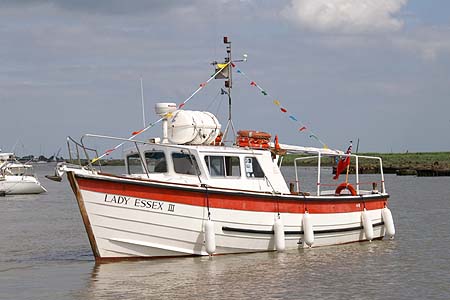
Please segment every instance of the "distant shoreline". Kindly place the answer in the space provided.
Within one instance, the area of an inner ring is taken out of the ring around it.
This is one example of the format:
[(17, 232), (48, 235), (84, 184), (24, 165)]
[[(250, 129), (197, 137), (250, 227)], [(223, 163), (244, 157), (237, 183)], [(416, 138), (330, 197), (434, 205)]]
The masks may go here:
[[(396, 153), (384, 153), (368, 152), (366, 153), (358, 153), (359, 155), (381, 157), (383, 162), (383, 169), (387, 170), (420, 169), (450, 169), (450, 152), (418, 152)], [(124, 166), (124, 159), (109, 159), (107, 160), (102, 160), (101, 164), (105, 166)], [(302, 156), (289, 154), (284, 156), (282, 166), (294, 166), (294, 159)], [(322, 158), (322, 166), (327, 166), (331, 167), (335, 165), (335, 159), (328, 157)], [(299, 166), (317, 166), (317, 159), (312, 159), (307, 161), (298, 161)], [(371, 161), (360, 158), (359, 165), (369, 167), (378, 165), (375, 161)], [(353, 159), (351, 165), (355, 165)]]

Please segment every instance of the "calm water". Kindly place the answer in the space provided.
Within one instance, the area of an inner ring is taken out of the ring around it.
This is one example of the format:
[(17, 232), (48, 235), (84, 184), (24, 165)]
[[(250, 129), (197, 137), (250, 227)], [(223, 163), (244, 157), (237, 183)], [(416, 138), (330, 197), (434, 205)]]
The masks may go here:
[[(395, 240), (388, 240), (312, 249), (290, 251), (283, 253), (265, 253), (221, 256), (212, 258), (184, 258), (112, 263), (95, 265), (75, 199), (65, 178), (61, 184), (44, 179), (44, 175), (52, 172), (51, 166), (38, 166), (37, 173), (49, 192), (42, 195), (0, 197), (0, 299), (248, 299), (450, 299), (450, 177), (427, 178), (387, 176), (387, 189), (391, 196), (390, 207), (393, 213), (397, 232)], [(284, 171), (293, 180), (292, 169)]]

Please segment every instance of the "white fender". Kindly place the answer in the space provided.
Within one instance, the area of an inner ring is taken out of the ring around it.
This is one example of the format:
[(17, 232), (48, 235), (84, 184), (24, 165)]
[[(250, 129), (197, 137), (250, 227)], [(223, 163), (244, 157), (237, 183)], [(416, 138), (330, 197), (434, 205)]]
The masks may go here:
[(311, 217), (308, 212), (305, 212), (303, 216), (303, 221), (302, 221), (304, 236), (304, 242), (310, 247), (313, 245), (314, 241), (314, 237), (313, 224), (311, 218)]
[(205, 244), (206, 252), (211, 255), (216, 251), (215, 233), (214, 228), (214, 222), (210, 220), (207, 220), (205, 224)]
[(370, 218), (369, 214), (365, 208), (364, 209), (361, 214), (361, 217), (365, 234), (367, 240), (371, 241), (372, 240), (374, 235), (373, 231), (373, 227), (372, 222)]
[(382, 218), (384, 223), (386, 235), (390, 237), (390, 238), (394, 237), (395, 233), (395, 228), (393, 220), (392, 214), (389, 208), (385, 207), (382, 211)]
[(274, 232), (275, 246), (277, 251), (284, 251), (285, 249), (285, 238), (284, 225), (281, 219), (277, 217), (274, 224)]

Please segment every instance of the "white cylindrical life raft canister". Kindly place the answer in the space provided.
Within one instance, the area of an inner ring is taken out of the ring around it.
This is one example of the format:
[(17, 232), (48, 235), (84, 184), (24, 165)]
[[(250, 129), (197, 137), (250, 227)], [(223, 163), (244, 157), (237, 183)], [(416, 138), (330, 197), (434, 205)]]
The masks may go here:
[(284, 225), (281, 219), (277, 217), (274, 224), (274, 232), (275, 246), (277, 251), (284, 251), (285, 249), (285, 238)]
[(178, 144), (208, 145), (215, 141), (216, 137), (219, 135), (221, 126), (218, 120), (212, 113), (200, 111), (178, 110), (173, 113), (173, 117), (169, 120), (168, 129), (168, 138), (171, 143)]
[(392, 214), (389, 208), (385, 207), (382, 211), (382, 217), (384, 224), (385, 230), (385, 234), (389, 237), (391, 238), (394, 237), (395, 233), (395, 228), (393, 220)]
[(371, 241), (373, 238), (374, 237), (373, 228), (372, 222), (370, 218), (369, 214), (365, 208), (364, 209), (361, 214), (361, 217), (365, 234), (367, 240)]
[(312, 222), (311, 217), (308, 212), (305, 212), (303, 216), (303, 220), (302, 220), (304, 236), (304, 241), (310, 248), (313, 244), (314, 242), (314, 235), (313, 226)]
[(210, 220), (207, 220), (205, 224), (205, 244), (206, 252), (211, 255), (216, 251), (215, 233), (214, 228), (214, 222)]

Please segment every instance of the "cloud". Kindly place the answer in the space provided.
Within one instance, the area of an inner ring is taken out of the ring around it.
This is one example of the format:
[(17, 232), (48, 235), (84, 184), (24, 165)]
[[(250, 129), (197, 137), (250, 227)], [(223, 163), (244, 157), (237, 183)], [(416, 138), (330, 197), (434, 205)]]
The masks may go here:
[(395, 16), (407, 2), (409, 0), (291, 0), (291, 4), (282, 11), (282, 15), (286, 18), (302, 27), (315, 31), (324, 32), (336, 32), (349, 34), (397, 31), (403, 27), (403, 21), (395, 17)]

